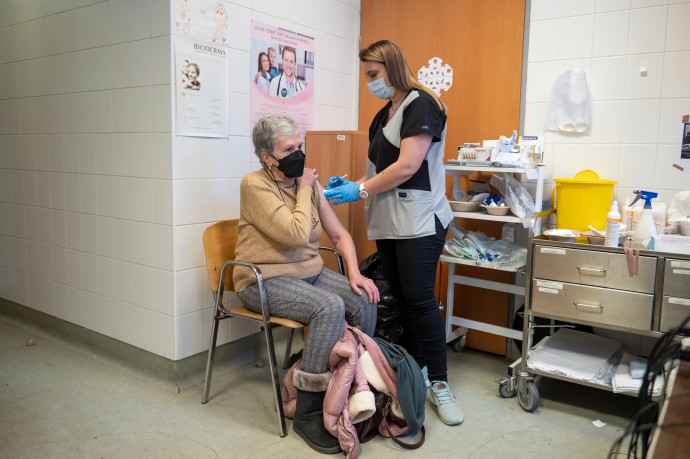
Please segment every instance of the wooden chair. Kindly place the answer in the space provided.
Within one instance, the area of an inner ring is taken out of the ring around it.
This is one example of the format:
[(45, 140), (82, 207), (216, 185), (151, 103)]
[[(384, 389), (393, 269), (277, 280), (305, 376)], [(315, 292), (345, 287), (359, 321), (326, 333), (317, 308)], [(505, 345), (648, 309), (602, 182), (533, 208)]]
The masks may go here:
[[(283, 368), (287, 368), (295, 328), (303, 328), (304, 325), (296, 321), (269, 315), (269, 303), (265, 289), (262, 275), (259, 268), (249, 263), (235, 261), (235, 248), (238, 238), (238, 220), (229, 220), (217, 223), (207, 228), (202, 235), (206, 257), (210, 287), (214, 294), (215, 306), (214, 320), (208, 355), (205, 381), (202, 398), (202, 404), (208, 403), (212, 371), (215, 354), (219, 322), (225, 318), (239, 317), (262, 322), (267, 347), (275, 400), (278, 416), (281, 437), (287, 436), (287, 431), (284, 416), (280, 391), (280, 382), (277, 369), (274, 344), (272, 334), (272, 328), (278, 326), (287, 326), (290, 330), (285, 355)], [(227, 310), (223, 304), (223, 291), (233, 291), (234, 287), (232, 276), (234, 266), (242, 266), (251, 269), (257, 279), (262, 307), (262, 314), (257, 314), (242, 306)], [(333, 249), (326, 247), (319, 248), (333, 253), (337, 260), (340, 273), (344, 272), (341, 256)]]

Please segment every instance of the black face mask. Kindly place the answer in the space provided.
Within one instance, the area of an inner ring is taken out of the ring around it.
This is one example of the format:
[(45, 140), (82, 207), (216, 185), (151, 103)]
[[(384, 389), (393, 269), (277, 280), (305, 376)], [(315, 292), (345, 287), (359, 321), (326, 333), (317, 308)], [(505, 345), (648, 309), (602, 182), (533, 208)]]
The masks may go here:
[(305, 166), (305, 160), (306, 156), (302, 150), (296, 150), (278, 161), (277, 169), (283, 173), (288, 178), (302, 177)]

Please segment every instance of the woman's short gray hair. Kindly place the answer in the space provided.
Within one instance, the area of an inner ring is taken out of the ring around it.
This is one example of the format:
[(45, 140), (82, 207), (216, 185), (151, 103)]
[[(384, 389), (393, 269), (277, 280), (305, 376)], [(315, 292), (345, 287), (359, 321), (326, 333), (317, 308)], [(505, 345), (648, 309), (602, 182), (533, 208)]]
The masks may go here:
[(255, 148), (254, 152), (263, 165), (261, 158), (261, 152), (265, 152), (272, 156), (274, 149), (274, 143), (277, 138), (284, 135), (289, 135), (300, 134), (300, 129), (296, 122), (290, 118), (281, 116), (272, 115), (268, 115), (261, 118), (254, 127), (252, 133), (252, 140)]

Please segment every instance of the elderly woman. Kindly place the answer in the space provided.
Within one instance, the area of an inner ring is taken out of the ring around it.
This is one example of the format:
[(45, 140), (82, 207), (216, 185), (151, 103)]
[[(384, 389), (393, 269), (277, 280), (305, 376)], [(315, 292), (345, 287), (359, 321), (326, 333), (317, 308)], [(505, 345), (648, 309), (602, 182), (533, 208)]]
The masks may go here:
[[(345, 321), (371, 336), (374, 331), (379, 293), (373, 281), (363, 276), (358, 270), (355, 248), (351, 236), (341, 224), (324, 195), (315, 169), (306, 168), (300, 131), (296, 123), (288, 117), (264, 116), (254, 127), (252, 136), (255, 151), (264, 167), (243, 177), (240, 190), (240, 216), (236, 260), (257, 264), (262, 271), (271, 314), (291, 319), (310, 326), (304, 348), (301, 369), (295, 369), (293, 380), (298, 391), (293, 428), (313, 449), (323, 453), (331, 453), (340, 451), (338, 441), (324, 427), (322, 407), (329, 379), (328, 364), (329, 354), (334, 344), (342, 338)], [(249, 269), (236, 267), (234, 271), (234, 282), (238, 297), (250, 310), (261, 312), (258, 286)], [(325, 268), (318, 250), (322, 227), (346, 262), (349, 278)]]

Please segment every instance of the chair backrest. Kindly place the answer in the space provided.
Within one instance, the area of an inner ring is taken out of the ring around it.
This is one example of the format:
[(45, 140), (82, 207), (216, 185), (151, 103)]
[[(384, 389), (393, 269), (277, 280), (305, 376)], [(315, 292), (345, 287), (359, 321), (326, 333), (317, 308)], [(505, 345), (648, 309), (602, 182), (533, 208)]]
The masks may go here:
[[(238, 238), (238, 224), (239, 220), (228, 220), (219, 222), (207, 228), (203, 233), (203, 241), (206, 259), (209, 280), (211, 290), (215, 292), (217, 291), (221, 267), (227, 261), (235, 260), (235, 249)], [(229, 291), (235, 290), (232, 278), (234, 265), (229, 265), (226, 269), (226, 277), (224, 285), (224, 290)]]

